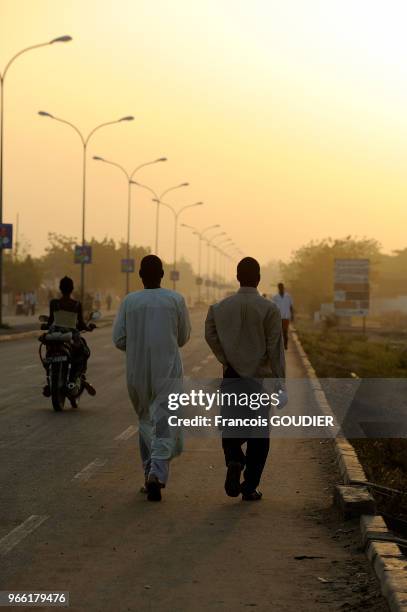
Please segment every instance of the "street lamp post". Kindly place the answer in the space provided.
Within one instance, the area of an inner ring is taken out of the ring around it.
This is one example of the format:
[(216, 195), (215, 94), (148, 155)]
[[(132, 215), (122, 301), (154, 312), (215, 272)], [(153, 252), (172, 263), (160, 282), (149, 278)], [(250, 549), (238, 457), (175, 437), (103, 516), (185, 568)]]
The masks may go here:
[(172, 280), (173, 286), (173, 290), (177, 289), (176, 288), (176, 280), (175, 276), (177, 260), (177, 237), (178, 223), (179, 217), (183, 211), (187, 210), (186, 209), (198, 206), (203, 205), (203, 202), (196, 202), (196, 203), (184, 206), (177, 211), (170, 205), (162, 201), (161, 200), (161, 204), (165, 206), (171, 210), (174, 216), (174, 244), (173, 267), (173, 276)]
[(210, 298), (210, 249), (215, 239), (221, 236), (225, 236), (227, 232), (222, 232), (218, 233), (212, 237), (213, 238), (207, 240), (207, 293), (207, 301), (209, 304)]
[[(224, 265), (224, 261), (222, 261), (222, 257), (225, 257), (225, 254), (221, 247), (225, 247), (229, 245), (233, 241), (229, 238), (226, 238), (216, 245), (217, 250), (219, 254), (219, 276), (221, 281), (225, 281), (225, 274)], [(220, 285), (218, 288), (218, 298), (221, 296), (222, 288)]]
[[(4, 87), (6, 75), (12, 63), (19, 57), (29, 51), (48, 46), (57, 43), (68, 42), (72, 40), (71, 36), (64, 35), (51, 40), (51, 41), (30, 46), (20, 51), (9, 60), (0, 76), (0, 224), (3, 223), (3, 204), (4, 182), (3, 165), (4, 167)], [(0, 327), (2, 326), (3, 282), (3, 265), (2, 248), (0, 248)]]
[(134, 184), (149, 191), (154, 196), (153, 200), (156, 204), (156, 216), (155, 239), (155, 253), (158, 257), (158, 247), (159, 225), (159, 219), (160, 205), (163, 204), (162, 200), (165, 195), (174, 190), (183, 187), (189, 186), (189, 182), (185, 182), (169, 188), (165, 190), (159, 196), (153, 189), (146, 185), (133, 181), (133, 185)]
[[(99, 156), (93, 156), (94, 160), (103, 162), (119, 168), (124, 174), (127, 180), (128, 186), (127, 213), (127, 236), (126, 253), (127, 263), (129, 263), (130, 255), (130, 249), (131, 205), (131, 186), (136, 183), (132, 179), (141, 168), (161, 162), (167, 161), (167, 158), (163, 157), (141, 164), (134, 169), (131, 173), (118, 163), (107, 160)], [(126, 271), (126, 282), (125, 289), (127, 295), (130, 289), (130, 272), (128, 268)]]
[[(89, 141), (96, 131), (106, 126), (115, 124), (126, 121), (134, 121), (134, 116), (125, 116), (117, 120), (102, 123), (98, 125), (85, 137), (79, 129), (75, 125), (68, 121), (53, 115), (45, 111), (38, 111), (39, 116), (47, 117), (70, 126), (80, 137), (83, 149), (82, 180), (82, 246), (85, 246), (85, 232), (86, 210), (86, 180), (87, 158), (87, 149)], [(85, 265), (84, 261), (81, 261), (80, 288), (80, 293), (82, 304), (84, 300), (85, 280)]]
[(201, 300), (201, 285), (202, 281), (201, 272), (202, 246), (202, 241), (205, 233), (212, 229), (221, 227), (219, 224), (215, 224), (208, 227), (201, 231), (194, 227), (190, 225), (186, 224), (181, 224), (182, 226), (193, 230), (193, 233), (198, 236), (198, 280), (197, 284), (198, 288), (198, 304)]

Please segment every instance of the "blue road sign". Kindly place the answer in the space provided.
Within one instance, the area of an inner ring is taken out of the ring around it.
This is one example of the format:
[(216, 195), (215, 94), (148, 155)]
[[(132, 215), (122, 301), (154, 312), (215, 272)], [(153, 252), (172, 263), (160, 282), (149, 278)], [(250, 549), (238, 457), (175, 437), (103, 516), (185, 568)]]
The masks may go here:
[(12, 249), (13, 243), (13, 228), (12, 224), (6, 224), (2, 223), (0, 226), (0, 249)]
[(74, 264), (88, 264), (92, 263), (92, 247), (88, 245), (76, 245), (74, 252)]
[(121, 271), (124, 273), (134, 273), (135, 269), (135, 260), (132, 258), (128, 259), (122, 259), (121, 262)]

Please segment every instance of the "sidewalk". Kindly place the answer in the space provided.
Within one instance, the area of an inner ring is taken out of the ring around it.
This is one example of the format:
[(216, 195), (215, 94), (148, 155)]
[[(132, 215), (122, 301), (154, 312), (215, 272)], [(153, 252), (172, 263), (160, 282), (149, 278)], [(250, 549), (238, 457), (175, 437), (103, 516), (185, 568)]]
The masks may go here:
[[(9, 336), (31, 331), (39, 331), (41, 323), (39, 321), (39, 315), (48, 313), (46, 308), (40, 308), (34, 316), (29, 315), (29, 316), (22, 315), (18, 316), (13, 315), (9, 316), (7, 315), (3, 317), (3, 321), (8, 327), (0, 328), (0, 336)], [(110, 311), (102, 311), (102, 317), (99, 322), (103, 323), (113, 320), (116, 312), (112, 310)]]
[(10, 327), (0, 328), (0, 335), (5, 335), (18, 333), (28, 331), (39, 329), (40, 324), (38, 318), (42, 312), (41, 308), (35, 316), (18, 315), (20, 316), (12, 315), (7, 315), (3, 316), (3, 323)]

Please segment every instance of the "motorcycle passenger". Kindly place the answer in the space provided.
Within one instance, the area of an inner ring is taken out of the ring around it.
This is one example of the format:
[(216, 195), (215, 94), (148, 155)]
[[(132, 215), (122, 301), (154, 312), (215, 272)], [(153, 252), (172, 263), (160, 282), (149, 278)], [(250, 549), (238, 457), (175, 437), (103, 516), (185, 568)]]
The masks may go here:
[[(84, 331), (92, 331), (96, 326), (92, 323), (87, 324), (84, 319), (81, 302), (72, 298), (71, 295), (74, 289), (74, 284), (71, 278), (66, 276), (61, 279), (59, 286), (62, 296), (58, 298), (50, 300), (50, 312), (47, 327), (50, 328), (54, 327), (75, 329), (79, 332)], [(87, 367), (87, 362), (90, 355), (90, 350), (84, 338), (78, 333), (74, 335), (72, 351), (73, 367), (72, 379), (79, 373), (81, 373), (85, 389), (87, 390), (90, 395), (95, 395), (96, 391), (92, 385), (85, 379), (85, 375)], [(51, 393), (48, 383), (43, 390), (43, 394), (48, 398)]]

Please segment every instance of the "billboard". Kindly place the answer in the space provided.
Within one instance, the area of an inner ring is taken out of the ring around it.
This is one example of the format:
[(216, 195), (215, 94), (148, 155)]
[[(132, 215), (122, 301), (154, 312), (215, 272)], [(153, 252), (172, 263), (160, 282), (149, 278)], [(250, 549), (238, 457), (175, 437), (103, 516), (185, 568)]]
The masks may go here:
[(12, 249), (13, 226), (10, 224), (1, 223), (0, 226), (0, 249)]
[(369, 298), (370, 294), (369, 281), (369, 277), (370, 263), (369, 259), (335, 259), (334, 278), (334, 311), (337, 316), (347, 317), (354, 316), (367, 316), (369, 312)]
[(90, 264), (92, 261), (92, 247), (88, 245), (76, 245), (74, 251), (74, 264)]

